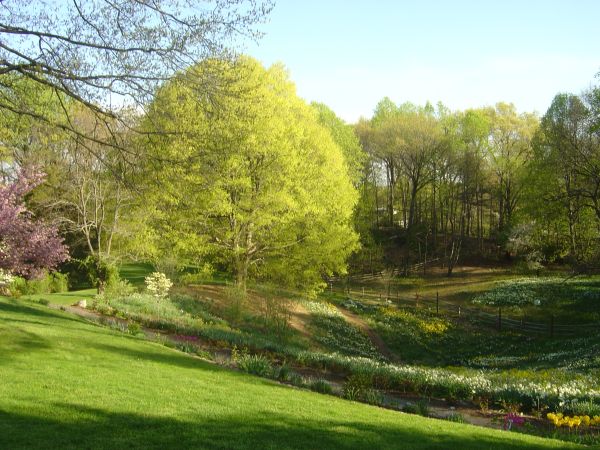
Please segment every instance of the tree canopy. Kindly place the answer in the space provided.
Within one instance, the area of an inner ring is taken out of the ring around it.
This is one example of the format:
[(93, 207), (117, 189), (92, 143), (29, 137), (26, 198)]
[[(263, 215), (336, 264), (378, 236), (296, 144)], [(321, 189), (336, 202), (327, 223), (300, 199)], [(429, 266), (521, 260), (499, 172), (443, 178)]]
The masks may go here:
[[(176, 73), (205, 58), (217, 55), (227, 55), (240, 37), (255, 39), (260, 35), (255, 27), (270, 13), (273, 4), (269, 1), (220, 0), (203, 2), (189, 0), (157, 0), (149, 1), (127, 0), (75, 0), (68, 2), (40, 0), (5, 0), (0, 8), (0, 109), (47, 123), (94, 142), (99, 140), (77, 127), (70, 117), (70, 111), (65, 102), (76, 102), (88, 108), (96, 115), (96, 127), (106, 128), (101, 141), (108, 145), (124, 147), (113, 133), (124, 126), (131, 125), (124, 113), (129, 105), (138, 110), (148, 104), (158, 86)], [(32, 106), (23, 95), (20, 79), (26, 79), (49, 90), (63, 105), (63, 117), (58, 118)], [(211, 80), (196, 79), (207, 93), (211, 88)]]
[[(296, 96), (295, 89), (282, 65), (275, 65), (267, 69), (251, 58), (241, 57), (233, 62), (219, 59), (207, 59), (175, 77), (158, 92), (145, 120), (145, 126), (165, 131), (149, 138), (142, 143), (147, 149), (149, 163), (144, 177), (151, 182), (146, 200), (148, 224), (144, 238), (149, 253), (163, 256), (174, 249), (211, 261), (214, 265), (228, 268), (243, 288), (249, 277), (273, 281), (311, 291), (323, 285), (323, 275), (344, 271), (346, 258), (356, 247), (357, 237), (352, 229), (351, 218), (357, 195), (349, 175), (349, 165), (328, 129), (320, 125), (317, 111)], [(218, 106), (189, 80), (195, 77), (209, 75), (228, 88), (216, 98)], [(169, 164), (171, 158), (185, 159), (186, 166)], [(160, 157), (165, 163), (155, 163)]]

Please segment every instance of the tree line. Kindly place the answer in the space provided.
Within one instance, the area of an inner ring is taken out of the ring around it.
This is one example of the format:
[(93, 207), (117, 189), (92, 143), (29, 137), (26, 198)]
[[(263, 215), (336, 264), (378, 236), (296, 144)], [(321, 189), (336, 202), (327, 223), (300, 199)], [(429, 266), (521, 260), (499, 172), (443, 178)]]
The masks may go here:
[(390, 265), (406, 274), (414, 264), (440, 259), (450, 274), (460, 259), (500, 261), (520, 257), (532, 269), (546, 263), (567, 263), (582, 267), (593, 265), (596, 258), (600, 218), (597, 207), (600, 203), (600, 139), (599, 88), (595, 87), (581, 94), (557, 94), (547, 112), (541, 117), (531, 113), (518, 113), (513, 104), (499, 103), (493, 106), (452, 112), (442, 104), (419, 106), (408, 103), (396, 105), (388, 97), (380, 101), (370, 119), (362, 119), (354, 127), (369, 158), (364, 168), (359, 190), (361, 197), (356, 213), (356, 223), (361, 235), (363, 250), (355, 256), (354, 263), (363, 271)]
[[(167, 273), (193, 269), (200, 276), (219, 270), (231, 274), (243, 291), (250, 278), (315, 292), (324, 287), (326, 277), (350, 270), (361, 272), (387, 268), (406, 274), (417, 264), (426, 269), (429, 261), (440, 261), (451, 275), (455, 265), (474, 259), (481, 261), (522, 258), (532, 270), (548, 263), (567, 263), (579, 268), (594, 268), (600, 227), (600, 87), (579, 94), (558, 94), (544, 116), (518, 112), (511, 103), (453, 112), (442, 104), (422, 106), (382, 99), (371, 117), (348, 126), (326, 105), (301, 101), (283, 65), (266, 68), (250, 57), (237, 54), (225, 43), (243, 36), (259, 37), (256, 27), (268, 16), (273, 3), (228, 1), (192, 7), (177, 0), (155, 2), (78, 0), (51, 11), (40, 10), (37, 0), (25, 2), (4, 1), (0, 17), (0, 133), (5, 221), (0, 244), (0, 268), (29, 276), (66, 259), (65, 247), (58, 238), (59, 230), (72, 256), (62, 270), (88, 268), (100, 281), (117, 259), (145, 258)], [(50, 239), (43, 258), (34, 247), (17, 252), (24, 227)]]

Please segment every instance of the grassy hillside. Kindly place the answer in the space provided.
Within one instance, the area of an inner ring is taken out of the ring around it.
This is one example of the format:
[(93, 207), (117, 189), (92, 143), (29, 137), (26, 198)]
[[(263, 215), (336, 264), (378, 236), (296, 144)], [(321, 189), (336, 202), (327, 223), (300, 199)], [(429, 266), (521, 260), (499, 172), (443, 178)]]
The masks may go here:
[(223, 369), (159, 345), (90, 324), (67, 314), (27, 302), (2, 299), (0, 303), (0, 448), (111, 448), (340, 448), (489, 449), (577, 448), (566, 443), (413, 416), (278, 385), (266, 380)]

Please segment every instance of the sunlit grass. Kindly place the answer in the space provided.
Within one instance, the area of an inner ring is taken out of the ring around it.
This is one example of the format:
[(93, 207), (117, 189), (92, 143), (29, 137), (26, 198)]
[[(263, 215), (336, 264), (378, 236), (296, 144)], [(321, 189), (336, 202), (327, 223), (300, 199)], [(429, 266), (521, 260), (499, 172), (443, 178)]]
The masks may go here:
[(58, 449), (105, 448), (421, 448), (501, 449), (570, 448), (566, 443), (412, 416), (281, 386), (265, 380), (222, 369), (159, 345), (90, 324), (65, 313), (31, 303), (0, 299), (0, 448), (54, 448)]

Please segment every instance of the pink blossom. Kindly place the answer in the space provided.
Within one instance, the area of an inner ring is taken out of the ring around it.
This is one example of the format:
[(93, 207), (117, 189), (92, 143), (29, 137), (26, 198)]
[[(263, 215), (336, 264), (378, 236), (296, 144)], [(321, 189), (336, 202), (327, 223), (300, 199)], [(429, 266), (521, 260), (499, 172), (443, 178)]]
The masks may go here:
[(68, 251), (56, 227), (40, 220), (35, 220), (34, 215), (24, 206), (24, 196), (44, 181), (44, 176), (41, 172), (31, 169), (22, 169), (14, 182), (4, 185), (0, 185), (0, 267), (12, 273), (29, 278), (33, 277), (44, 269), (54, 269), (69, 258)]

